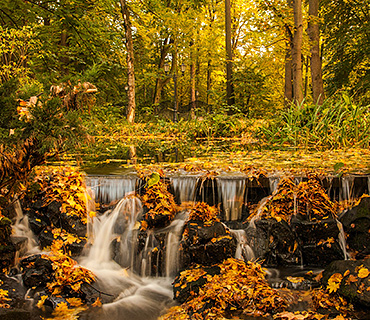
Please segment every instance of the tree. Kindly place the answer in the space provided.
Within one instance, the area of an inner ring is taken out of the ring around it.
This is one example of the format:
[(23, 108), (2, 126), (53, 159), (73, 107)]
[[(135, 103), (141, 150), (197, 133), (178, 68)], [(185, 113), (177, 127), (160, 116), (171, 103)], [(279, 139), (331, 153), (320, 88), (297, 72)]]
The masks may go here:
[(292, 47), (292, 65), (293, 87), (293, 100), (299, 105), (302, 103), (303, 99), (302, 68), (302, 57), (301, 59), (302, 51), (303, 29), (302, 1), (303, 0), (293, 0), (294, 22), (294, 33)]
[(311, 53), (310, 61), (311, 65), (312, 91), (313, 99), (314, 103), (322, 104), (325, 98), (324, 93), (322, 74), (322, 70), (320, 54), (320, 34), (318, 18), (319, 6), (319, 0), (309, 0), (309, 18), (308, 29), (311, 45), (310, 51)]
[(125, 32), (126, 40), (125, 38), (125, 43), (127, 51), (127, 69), (128, 77), (127, 81), (128, 87), (127, 91), (128, 97), (127, 115), (127, 119), (129, 123), (134, 123), (135, 115), (136, 104), (135, 97), (135, 81), (134, 58), (134, 50), (132, 34), (132, 30), (129, 11), (126, 0), (120, 0), (121, 11), (122, 15)]
[(226, 73), (227, 93), (226, 91), (227, 97), (227, 103), (229, 106), (235, 104), (234, 90), (233, 83), (233, 75), (232, 77), (233, 70), (233, 58), (231, 38), (231, 7), (230, 0), (225, 0), (225, 31), (226, 53)]
[(321, 0), (322, 4), (321, 8), (324, 20), (323, 27), (324, 34), (323, 49), (325, 60), (323, 68), (325, 87), (329, 95), (333, 94), (339, 90), (346, 90), (352, 95), (367, 105), (370, 101), (370, 31), (370, 2), (355, 0), (350, 1), (342, 0)]

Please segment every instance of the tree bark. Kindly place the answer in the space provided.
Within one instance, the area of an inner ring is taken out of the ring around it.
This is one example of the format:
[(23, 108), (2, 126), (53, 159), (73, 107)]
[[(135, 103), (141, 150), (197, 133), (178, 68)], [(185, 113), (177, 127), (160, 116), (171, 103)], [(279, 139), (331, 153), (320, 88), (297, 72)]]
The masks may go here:
[(293, 100), (299, 105), (301, 105), (303, 98), (302, 75), (302, 64), (301, 53), (302, 49), (303, 29), (302, 4), (302, 0), (293, 0), (294, 22), (294, 32), (292, 52), (292, 60), (293, 82)]
[(311, 44), (310, 53), (311, 51), (311, 56), (310, 60), (311, 64), (311, 73), (312, 83), (313, 99), (314, 103), (322, 104), (325, 98), (324, 93), (322, 74), (322, 65), (320, 55), (320, 46), (319, 42), (320, 38), (319, 24), (318, 22), (319, 0), (309, 0), (309, 16), (308, 31)]
[(121, 10), (125, 32), (125, 38), (126, 38), (125, 42), (127, 53), (127, 63), (128, 81), (127, 79), (128, 88), (127, 92), (128, 98), (127, 115), (127, 119), (130, 124), (134, 123), (135, 117), (136, 102), (135, 99), (135, 82), (134, 59), (134, 53), (131, 23), (129, 16), (129, 12), (126, 0), (120, 0)]
[(231, 38), (231, 7), (230, 0), (225, 0), (225, 24), (226, 46), (226, 69), (227, 91), (227, 104), (230, 106), (235, 104), (234, 90), (233, 83), (233, 73), (232, 75), (233, 61), (232, 47)]
[[(163, 79), (161, 78), (157, 78), (156, 83), (153, 100), (153, 104), (156, 106), (159, 104), (161, 96), (162, 91), (165, 86), (170, 80), (171, 79), (167, 77)], [(165, 61), (165, 59), (169, 51), (171, 41), (170, 38), (166, 38), (163, 42), (161, 49), (160, 55), (160, 59), (158, 65), (158, 69), (159, 71), (163, 69)]]
[(287, 39), (286, 44), (285, 65), (285, 84), (284, 91), (285, 103), (288, 104), (293, 101), (293, 93), (292, 72), (292, 46), (293, 36), (290, 28), (287, 24), (285, 27), (286, 31), (286, 35)]
[(67, 55), (66, 55), (68, 44), (67, 39), (68, 41), (68, 34), (66, 29), (61, 32), (61, 37), (60, 44), (63, 48), (64, 47), (61, 51), (61, 55), (62, 54), (60, 58), (61, 66), (61, 70), (62, 74), (67, 75), (69, 74), (69, 67), (68, 69), (69, 59)]
[(190, 67), (190, 98), (191, 109), (190, 111), (192, 120), (193, 119), (195, 119), (196, 98), (196, 70), (194, 54), (194, 47), (193, 49), (194, 43), (195, 42), (191, 41), (190, 46), (190, 58), (191, 62)]

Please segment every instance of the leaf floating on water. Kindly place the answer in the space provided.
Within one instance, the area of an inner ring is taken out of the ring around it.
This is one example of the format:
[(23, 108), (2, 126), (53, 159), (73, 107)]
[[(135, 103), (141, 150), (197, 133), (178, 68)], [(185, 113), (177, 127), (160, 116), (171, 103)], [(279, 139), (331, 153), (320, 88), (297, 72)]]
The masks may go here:
[(292, 283), (300, 283), (306, 280), (302, 277), (296, 277), (288, 276), (287, 279), (289, 281)]
[(149, 188), (154, 185), (158, 183), (160, 181), (160, 177), (159, 173), (155, 172), (153, 172), (150, 177), (148, 181), (147, 182), (147, 187), (149, 187)]

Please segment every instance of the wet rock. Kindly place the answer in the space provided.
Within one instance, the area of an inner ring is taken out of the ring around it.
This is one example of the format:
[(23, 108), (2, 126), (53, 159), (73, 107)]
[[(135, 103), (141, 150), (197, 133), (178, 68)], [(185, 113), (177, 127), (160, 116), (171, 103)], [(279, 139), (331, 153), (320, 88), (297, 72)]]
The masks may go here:
[(288, 224), (283, 220), (278, 222), (274, 219), (262, 219), (254, 222), (254, 226), (249, 226), (246, 231), (248, 241), (248, 245), (252, 247), (256, 257), (264, 260), (264, 265), (272, 267), (275, 266), (279, 266), (296, 265), (301, 263), (300, 256), (300, 249), (298, 246), (298, 239)]
[[(80, 255), (84, 248), (87, 241), (86, 239), (79, 239), (79, 240), (72, 243), (64, 244), (63, 248), (66, 252), (70, 253), (71, 256), (76, 256)], [(48, 229), (45, 229), (40, 233), (38, 237), (40, 245), (41, 248), (45, 248), (51, 246), (54, 240), (63, 239), (59, 236), (55, 238), (54, 234)]]
[(369, 234), (370, 226), (370, 197), (363, 197), (358, 205), (342, 213), (339, 218), (343, 225), (344, 230), (347, 235), (347, 244), (352, 251), (357, 251), (361, 254), (363, 251), (363, 256), (365, 256), (369, 253), (370, 247), (370, 232)]
[(52, 280), (53, 276), (53, 270), (52, 265), (50, 261), (41, 257), (42, 256), (38, 254), (22, 259), (20, 264), (23, 271), (22, 275), (23, 283), (26, 287), (30, 288), (37, 287), (46, 287), (46, 284)]
[(10, 268), (13, 264), (14, 266), (14, 262), (16, 251), (16, 249), (14, 245), (11, 242), (7, 244), (0, 244), (0, 266), (1, 270)]
[[(17, 309), (21, 309), (26, 308), (28, 303), (25, 299), (26, 290), (24, 286), (22, 286), (20, 280), (19, 280), (15, 277), (9, 277), (3, 274), (0, 274), (0, 289), (9, 291), (8, 292), (8, 298), (12, 300), (7, 302), (12, 309), (16, 308)], [(3, 319), (1, 315), (0, 319)], [(1, 307), (0, 310), (2, 310)]]
[(85, 237), (87, 232), (87, 225), (82, 222), (80, 218), (80, 217), (73, 215), (69, 215), (65, 213), (60, 213), (61, 227), (68, 232), (72, 234), (76, 235), (80, 237)]
[(343, 259), (345, 258), (343, 251), (338, 241), (338, 237), (340, 232), (337, 221), (333, 219), (324, 220), (315, 222), (293, 220), (291, 224), (299, 242), (302, 254), (303, 264), (310, 266), (325, 266), (333, 261)]
[(31, 320), (31, 312), (27, 310), (21, 309), (9, 309), (11, 310), (5, 309), (0, 309), (0, 319), (3, 320)]
[(323, 267), (336, 260), (340, 259), (344, 259), (344, 255), (343, 251), (338, 243), (336, 242), (330, 244), (326, 243), (318, 245), (306, 245), (302, 246), (301, 251), (302, 249), (303, 264), (306, 266), (319, 267)]
[(205, 223), (200, 221), (189, 220), (185, 225), (183, 237), (180, 243), (181, 257), (181, 263), (182, 267), (186, 268), (192, 264), (192, 263), (206, 265), (210, 265), (222, 262), (223, 260), (234, 256), (236, 250), (237, 242), (233, 235), (231, 235), (227, 228), (220, 222), (214, 221), (209, 223)]
[[(364, 308), (370, 308), (370, 273), (365, 277), (359, 273), (362, 268), (364, 268), (370, 271), (370, 258), (363, 260), (347, 260), (335, 261), (328, 265), (323, 273), (322, 283), (326, 286), (330, 277), (335, 273), (340, 273), (343, 277), (339, 288), (337, 292), (341, 295), (348, 299), (352, 302)], [(347, 269), (349, 272), (348, 274)]]

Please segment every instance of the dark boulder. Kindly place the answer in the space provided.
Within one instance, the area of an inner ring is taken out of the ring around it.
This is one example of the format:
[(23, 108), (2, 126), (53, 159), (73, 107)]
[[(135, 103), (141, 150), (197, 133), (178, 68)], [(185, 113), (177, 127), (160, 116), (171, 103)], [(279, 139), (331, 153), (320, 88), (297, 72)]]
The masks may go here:
[(185, 224), (183, 236), (180, 245), (180, 250), (181, 264), (183, 268), (186, 268), (193, 263), (208, 266), (213, 264), (222, 262), (223, 260), (234, 256), (236, 251), (237, 243), (236, 239), (230, 232), (221, 222), (215, 221), (205, 223), (200, 221), (190, 220)]
[(370, 272), (370, 258), (363, 260), (341, 260), (335, 261), (328, 265), (323, 273), (322, 283), (327, 286), (329, 278), (335, 273), (339, 273), (344, 277), (341, 281), (340, 286), (337, 292), (344, 297), (348, 299), (353, 303), (366, 309), (370, 309)]
[(343, 225), (344, 230), (347, 235), (347, 244), (350, 250), (355, 251), (361, 253), (365, 256), (370, 253), (370, 214), (370, 197), (364, 197), (357, 206), (354, 207), (349, 210), (345, 211), (340, 215), (339, 219)]
[(339, 242), (340, 224), (334, 219), (329, 219), (325, 220), (315, 222), (294, 220), (290, 223), (294, 231), (299, 242), (302, 254), (303, 264), (309, 266), (324, 266), (336, 260), (344, 259), (345, 257)]
[(28, 288), (39, 287), (46, 287), (47, 283), (51, 281), (53, 277), (53, 269), (52, 264), (49, 260), (42, 258), (41, 254), (37, 254), (25, 258), (21, 260), (20, 264), (23, 272), (22, 273), (23, 284)]
[(263, 219), (254, 221), (254, 225), (250, 225), (246, 230), (248, 245), (252, 248), (256, 258), (263, 259), (265, 266), (273, 267), (277, 266), (298, 265), (302, 262), (300, 259), (301, 255), (297, 237), (288, 224), (283, 220), (279, 222), (274, 219)]

